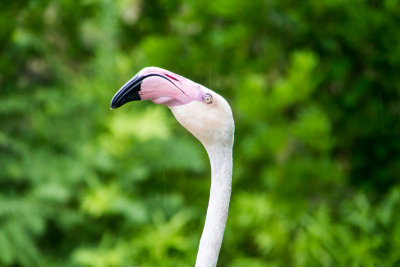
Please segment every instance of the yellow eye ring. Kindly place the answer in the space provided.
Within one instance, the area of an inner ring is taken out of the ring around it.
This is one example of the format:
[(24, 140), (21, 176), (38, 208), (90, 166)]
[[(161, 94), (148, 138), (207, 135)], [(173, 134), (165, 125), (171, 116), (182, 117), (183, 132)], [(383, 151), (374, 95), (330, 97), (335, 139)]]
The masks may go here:
[(203, 102), (207, 104), (211, 104), (213, 99), (212, 100), (212, 95), (208, 93), (204, 94), (202, 98)]

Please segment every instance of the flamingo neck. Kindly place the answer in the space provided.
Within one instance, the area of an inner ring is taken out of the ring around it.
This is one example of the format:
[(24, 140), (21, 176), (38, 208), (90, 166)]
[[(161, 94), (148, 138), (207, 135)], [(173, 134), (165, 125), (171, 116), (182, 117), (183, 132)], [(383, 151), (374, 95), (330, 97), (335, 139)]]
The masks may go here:
[(232, 147), (216, 145), (205, 146), (210, 159), (211, 167), (211, 184), (209, 202), (204, 228), (201, 238), (195, 266), (198, 267), (215, 267), (217, 263), (227, 219), (231, 192), (232, 178)]

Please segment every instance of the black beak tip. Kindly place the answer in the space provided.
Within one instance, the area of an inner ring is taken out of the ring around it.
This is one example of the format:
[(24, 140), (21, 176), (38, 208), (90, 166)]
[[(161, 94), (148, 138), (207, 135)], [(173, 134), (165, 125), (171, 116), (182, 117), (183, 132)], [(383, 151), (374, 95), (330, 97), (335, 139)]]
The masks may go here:
[(117, 108), (121, 106), (123, 104), (118, 103), (120, 102), (115, 100), (117, 99), (113, 98), (111, 101), (110, 105), (110, 109), (112, 110)]
[(111, 101), (110, 108), (111, 110), (119, 107), (131, 101), (136, 101), (141, 100), (141, 96), (140, 96), (139, 92), (141, 89), (141, 84), (143, 79), (147, 77), (148, 76), (135, 76), (130, 80), (123, 86), (120, 89), (114, 96)]
[(110, 109), (112, 110), (118, 108), (116, 107), (120, 107), (115, 104), (116, 103), (111, 102)]

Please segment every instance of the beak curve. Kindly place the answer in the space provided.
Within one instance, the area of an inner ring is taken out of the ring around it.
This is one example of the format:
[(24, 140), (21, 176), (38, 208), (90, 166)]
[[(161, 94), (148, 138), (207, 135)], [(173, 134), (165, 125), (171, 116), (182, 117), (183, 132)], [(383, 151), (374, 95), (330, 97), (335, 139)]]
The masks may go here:
[(121, 87), (114, 96), (111, 101), (111, 109), (114, 109), (119, 107), (131, 101), (135, 101), (142, 100), (142, 99), (139, 93), (141, 89), (141, 85), (144, 79), (145, 79), (151, 76), (158, 76), (165, 79), (170, 82), (176, 87), (179, 89), (169, 78), (159, 74), (153, 73), (145, 75), (136, 75)]
[(114, 96), (111, 101), (111, 109), (114, 109), (119, 107), (128, 102), (133, 101), (141, 100), (141, 98), (139, 94), (139, 92), (141, 88), (141, 84), (144, 78), (149, 77), (147, 76), (140, 76), (136, 75), (121, 87)]

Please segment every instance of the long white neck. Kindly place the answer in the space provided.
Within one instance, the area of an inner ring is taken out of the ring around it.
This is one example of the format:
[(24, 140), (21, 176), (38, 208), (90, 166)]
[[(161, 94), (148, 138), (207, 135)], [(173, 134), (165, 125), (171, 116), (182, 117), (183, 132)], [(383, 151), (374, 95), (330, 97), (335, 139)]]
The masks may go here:
[(211, 167), (211, 183), (209, 203), (204, 227), (200, 242), (195, 267), (215, 267), (217, 263), (227, 219), (231, 193), (232, 177), (232, 147), (216, 145), (205, 146), (210, 159)]

